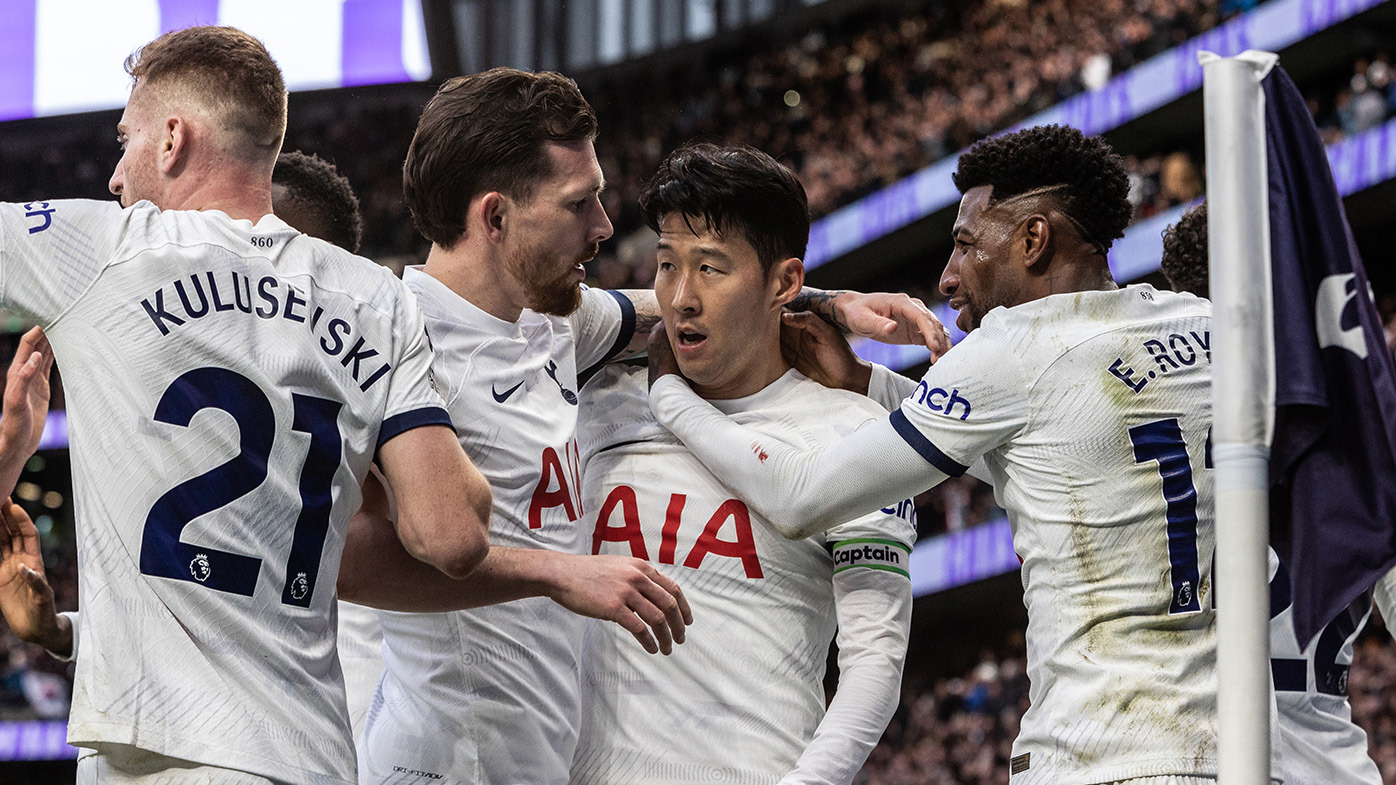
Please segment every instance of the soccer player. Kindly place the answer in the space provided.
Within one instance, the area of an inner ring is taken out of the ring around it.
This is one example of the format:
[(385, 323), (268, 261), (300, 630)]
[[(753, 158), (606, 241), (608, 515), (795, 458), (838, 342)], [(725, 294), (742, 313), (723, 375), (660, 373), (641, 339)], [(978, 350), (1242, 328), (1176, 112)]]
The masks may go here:
[(429, 354), (416, 305), (391, 273), (322, 241), (304, 237), (271, 214), (271, 174), (284, 131), (286, 95), (279, 70), (259, 41), (235, 29), (204, 27), (162, 35), (127, 60), (135, 84), (117, 131), (125, 151), (110, 182), (121, 203), (46, 201), (0, 205), (0, 303), (42, 325), (67, 376), (84, 615), (69, 740), (80, 748), (79, 782), (184, 776), (210, 781), (352, 782), (357, 778), (333, 635), (332, 582), (350, 517), (374, 457), (398, 493), (397, 533), (408, 551), (454, 576), (465, 576), (484, 557), (489, 488), (457, 444), (441, 402), (428, 383)]
[[(574, 614), (577, 588), (549, 586), (560, 574), (599, 571), (597, 581), (622, 586), (621, 601), (594, 613), (619, 622), (651, 652), (672, 650), (671, 636), (685, 627), (675, 584), (642, 560), (625, 559), (630, 578), (606, 577), (608, 563), (588, 555), (576, 438), (579, 373), (642, 348), (660, 310), (651, 291), (613, 292), (584, 288), (582, 264), (613, 231), (598, 198), (605, 183), (593, 149), (596, 116), (572, 81), (558, 74), (498, 69), (449, 81), (425, 107), (404, 166), (405, 197), (417, 227), (433, 244), (424, 268), (407, 270), (403, 278), (419, 299), (435, 355), (432, 376), (454, 417), (460, 440), (496, 491), (489, 537), (497, 546), (468, 582), (357, 572), (341, 574), (341, 591), (380, 593), (368, 603), (417, 613), (382, 613), (385, 671), (359, 746), (362, 781), (566, 784), (580, 720), (577, 655), (583, 620)], [(909, 340), (917, 329), (939, 349), (944, 336), (928, 310), (906, 297), (807, 290), (797, 301), (865, 334)], [(366, 540), (365, 551), (389, 559), (394, 546)], [(481, 598), (509, 604), (450, 613), (422, 613), (479, 605)], [(384, 507), (375, 504), (365, 516), (381, 515)]]
[[(581, 404), (582, 501), (594, 523), (590, 549), (643, 557), (683, 586), (700, 622), (671, 658), (646, 658), (612, 625), (588, 625), (583, 652), (583, 722), (571, 779), (574, 784), (726, 782), (849, 783), (881, 735), (898, 702), (912, 603), (907, 561), (916, 534), (909, 500), (801, 540), (787, 540), (707, 471), (649, 412), (644, 368), (612, 364), (584, 387)], [(805, 193), (795, 176), (767, 155), (751, 149), (694, 145), (671, 153), (640, 199), (649, 224), (660, 233), (655, 290), (668, 336), (686, 375), (707, 399), (740, 421), (790, 442), (811, 446), (827, 444), (886, 413), (868, 398), (814, 383), (784, 362), (779, 344), (782, 307), (800, 293), (809, 220)], [(826, 714), (823, 682), (828, 646), (838, 629), (840, 686)]]
[[(1293, 627), (1289, 573), (1272, 548), (1268, 553), (1271, 589), (1270, 652), (1277, 707), (1280, 743), (1273, 753), (1287, 785), (1378, 785), (1382, 780), (1377, 766), (1369, 756), (1367, 736), (1361, 727), (1352, 722), (1347, 686), (1348, 673), (1353, 661), (1354, 645), (1370, 615), (1371, 599), (1364, 594), (1304, 646), (1300, 645)], [(1187, 212), (1164, 233), (1161, 267), (1173, 290), (1209, 297), (1207, 209), (1205, 201)], [(1374, 594), (1385, 618), (1396, 619), (1390, 588), (1396, 584), (1396, 571), (1382, 578)]]
[[(273, 212), (293, 228), (356, 254), (363, 233), (359, 204), (350, 184), (334, 165), (316, 156), (294, 151), (278, 155), (272, 174)], [(0, 552), (8, 563), (0, 563), (0, 610), (22, 639), (42, 645), (58, 658), (69, 661), (77, 655), (73, 634), (79, 617), (76, 612), (55, 613), (52, 590), (44, 574), (37, 534), (22, 508), (9, 504), (4, 510), (11, 544)], [(0, 419), (0, 467), (15, 464), (15, 473), (37, 446), (48, 401), (46, 372), (23, 376), (31, 367), (21, 362), (32, 357), (34, 372), (53, 360), (41, 329), (36, 328), (23, 339), (10, 373), (5, 413)], [(351, 726), (356, 738), (382, 670), (381, 639), (376, 610), (341, 601), (338, 605), (337, 653), (343, 672)], [(20, 431), (22, 422), (38, 426), (31, 439), (6, 438), (9, 431)], [(13, 487), (13, 480), (5, 484), (6, 475), (0, 474), (0, 488)], [(9, 449), (9, 444), (25, 442), (25, 446)]]
[(789, 537), (803, 537), (913, 495), (983, 460), (1000, 504), (1011, 517), (1016, 551), (1023, 561), (1031, 706), (1023, 719), (1010, 764), (1012, 785), (1052, 782), (1103, 783), (1161, 776), (1206, 780), (1216, 777), (1215, 638), (1210, 567), (1214, 538), (1211, 476), (1204, 459), (1210, 416), (1209, 303), (1142, 285), (1119, 289), (1110, 276), (1105, 252), (1130, 221), (1124, 163), (1103, 141), (1062, 126), (1033, 128), (981, 141), (960, 156), (955, 181), (963, 196), (953, 231), (955, 247), (940, 282), (968, 336), (933, 366), (895, 413), (820, 451), (789, 443), (732, 421), (688, 388), (658, 335), (651, 341), (652, 407), (658, 416), (715, 474)]

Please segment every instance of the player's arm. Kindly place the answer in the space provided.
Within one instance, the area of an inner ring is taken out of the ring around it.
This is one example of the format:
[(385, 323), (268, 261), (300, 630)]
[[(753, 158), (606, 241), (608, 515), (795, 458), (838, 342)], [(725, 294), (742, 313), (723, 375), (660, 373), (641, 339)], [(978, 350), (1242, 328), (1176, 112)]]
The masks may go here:
[[(889, 539), (878, 542), (867, 541), (835, 544), (834, 548), (858, 549), (874, 555), (834, 574), (834, 591), (838, 624), (838, 689), (814, 735), (792, 771), (780, 780), (780, 785), (846, 785), (850, 783), (882, 735), (898, 705), (912, 609), (910, 579), (904, 568), (910, 551), (903, 543)], [(891, 548), (893, 557), (877, 559), (877, 554)]]
[(71, 659), (75, 652), (75, 628), (68, 616), (56, 613), (53, 591), (46, 579), (38, 533), (31, 519), (19, 506), (6, 498), (0, 505), (0, 516), (4, 529), (0, 536), (0, 612), (16, 636), (25, 641), (37, 644), (63, 659)]
[[(822, 290), (805, 286), (800, 294), (785, 307), (792, 311), (810, 311), (825, 321), (851, 334), (893, 344), (918, 344), (928, 346), (934, 360), (950, 349), (949, 335), (936, 316), (918, 299), (899, 293), (862, 293), (839, 290)], [(650, 331), (662, 318), (658, 303), (652, 290), (621, 290), (621, 294), (631, 301), (635, 314), (633, 338), (618, 358), (634, 357), (645, 352)]]
[(708, 469), (771, 522), (787, 538), (802, 538), (917, 494), (951, 476), (962, 476), (980, 457), (1011, 439), (1028, 423), (1028, 384), (1023, 379), (1022, 361), (1009, 348), (981, 338), (972, 351), (952, 353), (933, 366), (918, 386), (918, 395), (887, 417), (822, 450), (800, 450), (734, 422), (694, 393), (680, 375), (664, 332), (656, 329), (650, 349), (651, 408), (659, 422), (680, 438)]
[(387, 492), (374, 477), (364, 487), (364, 506), (351, 522), (337, 585), (341, 599), (386, 610), (413, 612), (440, 612), (473, 608), (530, 597), (547, 596), (574, 613), (616, 622), (633, 634), (647, 651), (670, 653), (674, 642), (682, 643), (692, 615), (685, 597), (676, 583), (642, 560), (617, 556), (586, 556), (534, 549), (493, 546), (481, 564), (464, 580), (455, 580), (413, 558), (399, 540), (391, 520), (394, 513)]
[(452, 428), (445, 425), (426, 425), (401, 432), (379, 446), (377, 462), (395, 494), (397, 505), (396, 534), (408, 554), (453, 578), (463, 578), (478, 566), (489, 550), (487, 528), (492, 505), (491, 492), (487, 481), (464, 453)]

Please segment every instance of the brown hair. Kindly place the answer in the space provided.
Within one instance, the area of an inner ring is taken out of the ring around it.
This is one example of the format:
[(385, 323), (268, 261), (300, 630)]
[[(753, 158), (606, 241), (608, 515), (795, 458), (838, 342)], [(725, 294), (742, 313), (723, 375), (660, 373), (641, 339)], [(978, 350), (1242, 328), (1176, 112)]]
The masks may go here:
[(404, 196), (418, 230), (430, 241), (448, 249), (465, 233), (465, 213), (472, 198), (493, 190), (524, 202), (532, 198), (534, 185), (554, 174), (552, 163), (544, 148), (547, 142), (572, 142), (595, 139), (597, 128), (596, 116), (573, 80), (553, 72), (528, 72), (507, 68), (496, 68), (478, 74), (451, 79), (444, 84), (423, 110), (404, 164)]
[(150, 42), (126, 59), (125, 67), (137, 87), (146, 85), (163, 90), (172, 88), (212, 111), (221, 129), (226, 132), (235, 149), (251, 159), (272, 159), (280, 149), (286, 126), (286, 90), (280, 69), (260, 41), (237, 28), (204, 26), (169, 32)]

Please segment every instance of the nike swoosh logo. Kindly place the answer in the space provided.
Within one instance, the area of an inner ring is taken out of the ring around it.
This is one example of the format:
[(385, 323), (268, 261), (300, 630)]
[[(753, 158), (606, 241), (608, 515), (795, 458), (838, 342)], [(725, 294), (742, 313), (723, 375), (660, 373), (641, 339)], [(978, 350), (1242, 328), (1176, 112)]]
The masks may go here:
[(504, 402), (525, 383), (521, 380), (520, 382), (502, 393), (496, 391), (492, 384), (492, 394), (495, 400), (500, 403)]

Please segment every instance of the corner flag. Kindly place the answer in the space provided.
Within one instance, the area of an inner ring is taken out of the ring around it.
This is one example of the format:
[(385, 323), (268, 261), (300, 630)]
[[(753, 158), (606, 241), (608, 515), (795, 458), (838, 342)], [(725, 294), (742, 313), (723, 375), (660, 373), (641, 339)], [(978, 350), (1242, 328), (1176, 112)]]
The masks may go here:
[(1303, 97), (1282, 69), (1275, 67), (1264, 79), (1275, 351), (1275, 427), (1270, 456), (1270, 541), (1292, 574), (1295, 631), (1302, 646), (1396, 563), (1396, 369), (1323, 147)]

